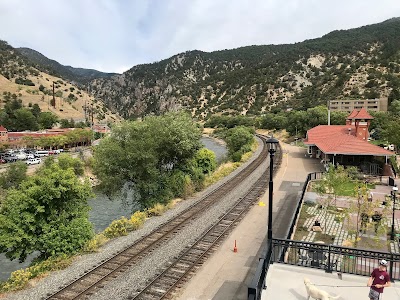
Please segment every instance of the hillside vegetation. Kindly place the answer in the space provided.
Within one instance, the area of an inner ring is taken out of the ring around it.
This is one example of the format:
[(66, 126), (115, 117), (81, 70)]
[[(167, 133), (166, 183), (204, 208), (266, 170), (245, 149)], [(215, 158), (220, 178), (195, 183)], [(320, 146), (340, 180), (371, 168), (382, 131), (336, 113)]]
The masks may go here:
[[(35, 65), (15, 49), (10, 46), (4, 41), (0, 41), (0, 108), (3, 108), (8, 101), (15, 99), (21, 99), (23, 107), (31, 107), (37, 104), (43, 112), (49, 111), (55, 114), (61, 119), (72, 119), (75, 121), (85, 121), (85, 107), (87, 121), (93, 110), (94, 121), (113, 122), (120, 119), (117, 114), (112, 114), (102, 102), (87, 94), (87, 92), (75, 85), (60, 77), (51, 75), (37, 69)], [(54, 82), (55, 100), (55, 106), (52, 105), (53, 93), (53, 84)]]
[(270, 110), (289, 108), (306, 109), (336, 98), (370, 98), (389, 97), (389, 101), (400, 98), (400, 51), (400, 19), (396, 18), (377, 24), (365, 26), (356, 29), (335, 31), (322, 37), (294, 44), (257, 46), (251, 46), (208, 53), (200, 51), (189, 51), (155, 63), (135, 66), (123, 74), (106, 79), (96, 79), (91, 82), (91, 88), (97, 97), (103, 100), (108, 107), (119, 112), (125, 117), (138, 117), (151, 113), (159, 113), (183, 108), (188, 110), (195, 116), (202, 119), (214, 114), (231, 115), (258, 115)]
[(90, 81), (97, 78), (109, 78), (117, 73), (106, 73), (91, 69), (77, 68), (72, 67), (63, 65), (56, 61), (48, 58), (39, 52), (29, 48), (19, 48), (16, 50), (24, 56), (28, 58), (28, 60), (35, 64), (36, 67), (46, 73), (67, 79), (69, 81), (79, 85), (85, 85)]

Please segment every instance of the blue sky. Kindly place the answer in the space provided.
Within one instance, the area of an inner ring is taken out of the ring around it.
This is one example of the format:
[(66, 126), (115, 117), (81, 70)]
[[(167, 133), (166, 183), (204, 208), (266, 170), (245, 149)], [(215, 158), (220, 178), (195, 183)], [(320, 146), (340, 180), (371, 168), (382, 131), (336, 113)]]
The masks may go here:
[(135, 65), (162, 60), (178, 53), (190, 50), (212, 51), (250, 45), (292, 43), (318, 37), (336, 29), (347, 29), (380, 22), (393, 17), (400, 17), (400, 0), (235, 0), (51, 0), (0, 0), (0, 38), (15, 47), (29, 47), (63, 64), (112, 72), (123, 72)]

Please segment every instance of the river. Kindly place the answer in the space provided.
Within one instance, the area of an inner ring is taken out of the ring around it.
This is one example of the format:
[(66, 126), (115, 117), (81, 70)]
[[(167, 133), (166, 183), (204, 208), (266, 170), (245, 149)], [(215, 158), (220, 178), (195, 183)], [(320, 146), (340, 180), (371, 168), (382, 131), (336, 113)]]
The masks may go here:
[[(89, 215), (89, 219), (93, 224), (95, 232), (100, 232), (108, 226), (112, 220), (118, 219), (123, 216), (129, 217), (135, 208), (132, 203), (132, 202), (123, 197), (111, 200), (103, 194), (96, 194), (95, 198), (89, 200), (88, 203), (91, 208)], [(28, 267), (35, 255), (30, 255), (24, 263), (18, 263), (18, 260), (11, 261), (6, 258), (4, 254), (0, 254), (0, 281), (6, 280), (12, 272), (19, 269)], [(209, 137), (202, 137), (201, 141), (206, 148), (212, 150), (216, 155), (218, 163), (222, 162), (225, 159), (227, 151), (224, 145)]]

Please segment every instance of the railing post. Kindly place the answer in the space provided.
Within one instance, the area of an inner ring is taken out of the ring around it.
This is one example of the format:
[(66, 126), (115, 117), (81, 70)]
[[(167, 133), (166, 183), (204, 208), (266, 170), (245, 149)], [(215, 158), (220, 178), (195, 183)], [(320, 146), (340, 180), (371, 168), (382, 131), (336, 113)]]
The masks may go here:
[(331, 252), (330, 245), (328, 245), (328, 256), (327, 263), (325, 271), (327, 273), (332, 273), (331, 260)]
[(390, 270), (389, 274), (391, 282), (394, 282), (393, 273), (393, 263), (394, 257), (392, 252), (391, 254), (390, 266)]

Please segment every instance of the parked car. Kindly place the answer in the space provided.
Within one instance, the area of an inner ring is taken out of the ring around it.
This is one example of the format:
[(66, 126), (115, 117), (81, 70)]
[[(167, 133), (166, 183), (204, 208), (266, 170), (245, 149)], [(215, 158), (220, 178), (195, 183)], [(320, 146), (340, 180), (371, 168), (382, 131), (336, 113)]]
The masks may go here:
[(18, 160), (16, 156), (12, 155), (5, 155), (3, 158), (7, 163), (14, 162)]
[(25, 160), (27, 157), (26, 153), (25, 153), (21, 151), (19, 152), (17, 152), (14, 154), (17, 159), (21, 160)]
[(43, 150), (38, 150), (40, 151), (36, 151), (34, 155), (36, 156), (34, 157), (40, 157), (47, 156), (49, 155), (49, 151)]
[(27, 154), (26, 155), (26, 159), (31, 159), (35, 158), (34, 154), (29, 153)]
[(384, 149), (392, 151), (394, 151), (394, 144), (392, 144), (385, 146)]
[(26, 164), (29, 165), (39, 164), (41, 163), (41, 159), (39, 158), (34, 158), (26, 160)]

